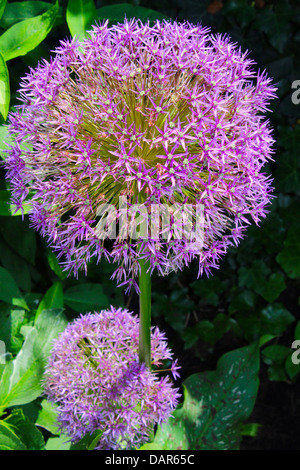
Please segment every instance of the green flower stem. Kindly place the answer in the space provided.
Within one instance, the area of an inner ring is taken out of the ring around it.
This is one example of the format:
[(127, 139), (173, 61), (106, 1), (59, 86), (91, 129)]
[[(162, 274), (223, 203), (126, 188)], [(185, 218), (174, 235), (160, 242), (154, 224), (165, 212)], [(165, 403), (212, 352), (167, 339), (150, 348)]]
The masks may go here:
[(139, 298), (140, 310), (139, 335), (139, 360), (142, 364), (143, 361), (150, 370), (151, 368), (151, 273), (147, 273), (150, 263), (143, 260), (140, 260), (140, 266), (141, 270), (139, 278), (139, 282), (140, 294)]

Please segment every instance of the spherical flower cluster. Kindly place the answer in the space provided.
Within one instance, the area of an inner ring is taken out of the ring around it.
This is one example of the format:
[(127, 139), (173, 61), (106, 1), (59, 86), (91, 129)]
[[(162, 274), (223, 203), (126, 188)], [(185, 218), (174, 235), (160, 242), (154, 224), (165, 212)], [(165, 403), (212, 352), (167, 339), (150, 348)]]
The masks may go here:
[[(276, 92), (265, 72), (255, 72), (252, 68), (254, 62), (225, 36), (210, 34), (207, 28), (187, 23), (158, 21), (152, 26), (133, 20), (109, 27), (106, 23), (95, 26), (82, 44), (74, 40), (62, 42), (49, 62), (44, 61), (24, 78), (21, 87), (21, 107), (10, 115), (9, 130), (13, 140), (6, 159), (7, 176), (11, 181), (14, 203), (19, 209), (25, 200), (30, 199), (32, 224), (46, 236), (67, 270), (77, 273), (93, 258), (98, 262), (103, 256), (119, 265), (114, 275), (120, 284), (130, 282), (138, 276), (141, 257), (149, 262), (151, 273), (156, 269), (161, 276), (188, 265), (196, 257), (199, 261), (199, 275), (215, 267), (230, 245), (238, 243), (251, 220), (257, 223), (266, 213), (266, 205), (270, 202), (271, 180), (262, 170), (265, 163), (271, 158), (273, 141), (269, 124), (263, 115)], [(129, 229), (138, 214), (133, 212), (136, 205), (144, 206), (140, 220), (145, 220), (156, 206), (166, 208), (171, 221), (168, 228), (159, 219), (153, 232), (144, 237)], [(105, 204), (114, 208), (117, 232), (105, 230), (111, 223), (102, 210)], [(187, 230), (181, 208), (189, 208), (201, 206), (200, 220), (191, 209)], [(126, 207), (133, 209), (124, 230), (122, 222), (125, 216), (119, 198), (126, 199)], [(179, 224), (184, 227), (178, 236)]]
[[(50, 400), (58, 404), (58, 417), (60, 428), (68, 434), (73, 442), (77, 442), (88, 433), (92, 434), (97, 432), (98, 439), (95, 449), (101, 450), (133, 448), (148, 440), (149, 435), (153, 430), (154, 424), (163, 422), (168, 418), (178, 403), (179, 396), (178, 389), (174, 387), (168, 375), (163, 376), (158, 368), (162, 366), (164, 360), (172, 361), (173, 355), (167, 345), (164, 333), (160, 332), (158, 328), (152, 329), (151, 339), (152, 371), (139, 361), (138, 353), (139, 333), (139, 320), (128, 311), (111, 307), (109, 310), (83, 315), (68, 325), (66, 329), (55, 342), (46, 369), (44, 380), (45, 393)], [(176, 379), (179, 375), (177, 361), (173, 361), (170, 369)]]

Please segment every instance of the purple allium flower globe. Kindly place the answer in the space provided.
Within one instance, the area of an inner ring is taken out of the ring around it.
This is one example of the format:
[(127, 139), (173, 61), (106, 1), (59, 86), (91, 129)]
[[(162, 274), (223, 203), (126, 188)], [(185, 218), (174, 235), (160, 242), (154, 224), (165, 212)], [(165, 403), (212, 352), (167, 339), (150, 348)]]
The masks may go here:
[[(152, 26), (132, 20), (108, 28), (107, 23), (95, 26), (82, 44), (74, 40), (62, 42), (50, 62), (44, 61), (24, 78), (21, 87), (21, 107), (10, 115), (10, 133), (13, 139), (5, 162), (13, 192), (13, 201), (19, 209), (30, 197), (32, 224), (46, 236), (67, 270), (76, 274), (93, 258), (98, 262), (102, 257), (119, 264), (114, 274), (120, 285), (135, 282), (139, 272), (139, 259), (148, 261), (151, 274), (155, 269), (161, 276), (188, 265), (196, 257), (199, 261), (199, 276), (216, 267), (230, 245), (238, 243), (251, 220), (257, 223), (266, 215), (266, 207), (272, 196), (271, 179), (263, 171), (264, 164), (271, 158), (273, 141), (269, 124), (263, 115), (276, 91), (266, 73), (252, 70), (253, 61), (225, 36), (210, 34), (208, 28), (188, 23), (158, 21)], [(146, 210), (141, 216), (145, 218), (153, 205), (166, 206), (173, 223), (169, 231), (159, 222), (154, 236), (139, 237), (129, 229), (137, 214), (128, 219), (127, 232), (120, 229), (123, 210), (120, 204), (120, 195), (131, 209), (141, 203)], [(191, 241), (188, 236), (178, 236), (173, 207), (202, 206), (201, 227), (196, 229), (196, 216), (192, 216), (191, 230), (202, 232)], [(116, 207), (117, 235), (110, 234), (110, 247), (103, 235), (103, 213), (98, 209), (105, 204)]]
[[(82, 315), (67, 326), (55, 342), (46, 369), (44, 380), (44, 388), (48, 399), (59, 404), (58, 417), (60, 428), (68, 434), (73, 442), (77, 442), (88, 433), (92, 434), (98, 431), (99, 440), (94, 448), (100, 450), (111, 449), (127, 449), (139, 446), (148, 439), (155, 423), (160, 424), (168, 418), (177, 405), (180, 395), (168, 376), (160, 376), (159, 370), (151, 372), (144, 364), (139, 363), (138, 351), (139, 333), (139, 325), (138, 318), (128, 311), (111, 307), (109, 310)], [(158, 367), (162, 365), (164, 360), (172, 360), (173, 355), (168, 347), (164, 334), (156, 327), (152, 332), (151, 338), (152, 354), (152, 365)], [(179, 375), (176, 361), (172, 361), (171, 370), (175, 378)]]

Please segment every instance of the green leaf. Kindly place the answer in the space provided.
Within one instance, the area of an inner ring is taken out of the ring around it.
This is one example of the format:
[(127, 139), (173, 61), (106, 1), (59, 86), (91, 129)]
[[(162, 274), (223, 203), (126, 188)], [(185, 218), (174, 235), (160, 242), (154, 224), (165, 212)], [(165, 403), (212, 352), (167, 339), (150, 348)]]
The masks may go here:
[(58, 11), (58, 0), (48, 11), (47, 11), (41, 15), (20, 22), (14, 25), (0, 36), (0, 50), (6, 62), (7, 61), (17, 57), (25, 55), (39, 45), (46, 37), (52, 28)]
[(3, 303), (0, 306), (0, 336), (1, 340), (5, 342), (7, 351), (11, 352), (13, 355), (17, 354), (21, 347), (24, 341), (24, 338), (20, 331), (21, 329), (28, 321), (25, 314), (25, 310), (13, 308), (9, 305)]
[(262, 260), (257, 260), (252, 263), (252, 265), (248, 267), (242, 267), (238, 270), (239, 280), (239, 287), (246, 287), (250, 289), (255, 291), (256, 293), (260, 293), (261, 289), (261, 285), (265, 282), (266, 277), (270, 274), (270, 270)]
[(286, 368), (285, 366), (287, 358), (290, 356), (291, 349), (287, 347), (282, 345), (277, 344), (266, 347), (264, 350), (263, 348), (262, 354), (263, 360), (265, 364), (269, 365), (268, 370), (268, 377), (270, 381), (287, 381)]
[(87, 30), (91, 29), (91, 27), (97, 19), (97, 13), (94, 1), (92, 0), (69, 0), (67, 5), (66, 18), (67, 23), (72, 36), (80, 37), (81, 41), (87, 34)]
[(140, 6), (134, 6), (130, 4), (126, 3), (116, 4), (102, 7), (97, 10), (98, 17), (100, 20), (104, 20), (108, 19), (112, 23), (122, 22), (126, 16), (127, 19), (133, 18), (137, 18), (144, 22), (148, 20), (150, 21), (154, 21), (158, 19), (168, 19), (170, 18), (159, 12), (155, 11), (151, 9)]
[(0, 18), (1, 18), (7, 5), (7, 0), (0, 0)]
[(250, 290), (244, 289), (243, 290), (239, 289), (235, 289), (233, 293), (235, 295), (234, 296), (228, 307), (228, 312), (231, 314), (237, 312), (250, 310), (254, 307), (256, 298), (256, 296), (254, 292)]
[(41, 410), (40, 410), (36, 421), (36, 425), (45, 429), (55, 435), (56, 434), (58, 433), (57, 414), (57, 405), (45, 399), (41, 402)]
[(183, 334), (183, 338), (185, 343), (185, 349), (191, 348), (196, 341), (201, 340), (210, 344), (215, 344), (215, 329), (213, 323), (207, 320), (203, 320), (190, 327), (185, 329)]
[(27, 450), (45, 450), (45, 444), (44, 439), (42, 434), (30, 420), (26, 417), (21, 409), (13, 409), (8, 417), (5, 421), (14, 429), (14, 431), (26, 447)]
[(276, 303), (269, 305), (257, 313), (253, 312), (240, 312), (236, 315), (236, 319), (241, 328), (243, 329), (246, 339), (250, 342), (257, 340), (263, 335), (279, 335), (285, 332), (287, 326), (294, 322), (295, 319), (291, 313), (280, 303)]
[(40, 15), (50, 9), (52, 5), (47, 2), (41, 1), (30, 1), (16, 2), (10, 3), (6, 5), (3, 15), (0, 22), (0, 28), (6, 29), (17, 23), (36, 16)]
[(2, 54), (0, 52), (0, 112), (2, 116), (4, 121), (6, 121), (9, 110), (10, 100), (10, 90), (9, 73), (7, 67), (6, 62)]
[(13, 428), (4, 421), (0, 419), (0, 450), (27, 450), (25, 445), (23, 443), (15, 433), (13, 429)]
[(57, 258), (53, 252), (49, 249), (47, 249), (47, 257), (49, 265), (52, 271), (62, 280), (66, 278), (67, 277), (67, 273), (63, 271), (61, 267), (58, 262)]
[(266, 364), (270, 364), (274, 362), (280, 362), (284, 361), (289, 354), (291, 349), (287, 347), (282, 345), (277, 344), (275, 345), (270, 345), (263, 349), (262, 354), (264, 361)]
[(299, 228), (292, 226), (288, 231), (287, 237), (284, 243), (284, 247), (282, 251), (277, 255), (276, 260), (281, 266), (289, 277), (293, 279), (300, 277), (300, 245)]
[(273, 273), (266, 282), (262, 283), (260, 287), (258, 289), (258, 293), (266, 300), (271, 303), (277, 299), (281, 292), (285, 291), (286, 285), (284, 279), (284, 277), (279, 273)]
[(275, 303), (264, 308), (261, 312), (261, 328), (260, 330), (262, 334), (268, 334), (279, 335), (285, 332), (286, 328), (295, 321), (294, 316), (280, 303)]
[(69, 440), (69, 437), (63, 434), (62, 433), (59, 437), (49, 438), (47, 441), (46, 446), (46, 450), (70, 450), (71, 444)]
[(75, 443), (71, 446), (70, 450), (94, 450), (95, 447), (99, 441), (100, 438), (103, 433), (103, 431), (99, 430), (97, 430), (92, 433), (86, 433), (82, 439)]
[(9, 271), (1, 267), (0, 268), (0, 300), (25, 309), (28, 310), (28, 307), (20, 292), (18, 287), (14, 280)]
[(43, 374), (46, 361), (52, 347), (53, 339), (66, 328), (67, 321), (61, 310), (43, 310), (37, 319), (34, 326), (29, 330), (22, 348), (14, 360), (7, 363), (1, 377), (0, 386), (0, 407), (2, 411), (7, 407), (29, 403), (38, 397), (42, 393), (41, 379)]
[(141, 450), (150, 450), (154, 449), (165, 450), (237, 450), (241, 441), (240, 426), (242, 422), (248, 419), (253, 409), (259, 383), (258, 375), (259, 369), (259, 350), (256, 344), (231, 351), (223, 355), (217, 365), (217, 370), (194, 374), (184, 381), (184, 401), (182, 407), (176, 410), (173, 415), (163, 426), (158, 428), (154, 441), (143, 446)]
[(42, 299), (37, 310), (36, 314), (36, 318), (40, 315), (43, 310), (48, 309), (56, 309), (63, 308), (64, 306), (64, 298), (62, 286), (60, 282), (56, 282), (50, 287)]
[(108, 297), (103, 293), (103, 287), (99, 284), (86, 283), (77, 285), (66, 290), (64, 294), (64, 300), (67, 305), (74, 310), (79, 313), (83, 313), (97, 309), (107, 308), (110, 305)]
[(219, 295), (226, 289), (226, 285), (216, 276), (211, 276), (211, 277), (198, 280), (193, 282), (190, 286), (195, 294), (200, 297), (200, 302), (204, 302), (212, 305), (217, 306), (219, 301)]

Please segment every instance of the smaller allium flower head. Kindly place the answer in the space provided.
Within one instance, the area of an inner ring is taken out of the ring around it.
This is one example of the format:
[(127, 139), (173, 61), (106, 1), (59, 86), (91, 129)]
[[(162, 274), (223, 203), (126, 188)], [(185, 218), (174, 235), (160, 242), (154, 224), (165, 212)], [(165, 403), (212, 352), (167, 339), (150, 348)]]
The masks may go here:
[[(60, 428), (69, 435), (72, 442), (76, 442), (88, 433), (98, 432), (99, 438), (95, 448), (99, 450), (120, 449), (127, 449), (139, 446), (147, 440), (156, 423), (161, 424), (169, 417), (177, 405), (180, 395), (168, 375), (163, 376), (159, 369), (165, 360), (172, 361), (173, 355), (167, 345), (165, 335), (157, 328), (152, 328), (151, 341), (152, 367), (158, 371), (151, 371), (144, 364), (139, 362), (138, 352), (139, 334), (139, 319), (127, 310), (109, 308), (109, 310), (83, 315), (68, 325), (55, 342), (46, 369), (44, 380), (44, 387), (47, 398), (58, 404), (58, 419)], [(171, 368), (174, 378), (179, 377), (177, 362), (173, 360)]]
[[(108, 28), (107, 23), (94, 27), (85, 42), (63, 41), (50, 62), (44, 61), (27, 75), (21, 86), (21, 107), (11, 115), (9, 129), (13, 140), (6, 161), (7, 175), (11, 182), (14, 202), (19, 209), (25, 199), (31, 198), (31, 222), (50, 242), (69, 272), (85, 269), (92, 256), (98, 261), (103, 257), (120, 264), (114, 275), (120, 284), (138, 277), (140, 257), (147, 260), (151, 270), (163, 275), (188, 265), (194, 257), (199, 259), (199, 275), (216, 267), (230, 245), (238, 243), (251, 220), (257, 223), (265, 216), (271, 193), (271, 180), (263, 171), (264, 164), (271, 158), (273, 141), (268, 121), (263, 116), (271, 99), (275, 97), (275, 90), (265, 72), (256, 72), (252, 69), (253, 61), (225, 36), (209, 34), (208, 29), (188, 23), (156, 22), (154, 26), (127, 19), (124, 23)], [(150, 223), (149, 216), (154, 206), (163, 209), (170, 221), (169, 227), (153, 216)], [(134, 224), (137, 218), (149, 228), (142, 233)], [(130, 211), (125, 211), (120, 199), (125, 201)], [(104, 213), (105, 204), (114, 210)], [(142, 205), (144, 210), (137, 212), (136, 205)], [(197, 217), (195, 207), (202, 207)], [(108, 247), (106, 234), (110, 240)]]

